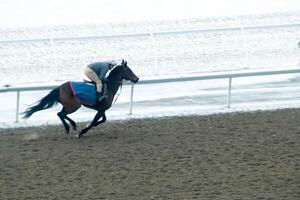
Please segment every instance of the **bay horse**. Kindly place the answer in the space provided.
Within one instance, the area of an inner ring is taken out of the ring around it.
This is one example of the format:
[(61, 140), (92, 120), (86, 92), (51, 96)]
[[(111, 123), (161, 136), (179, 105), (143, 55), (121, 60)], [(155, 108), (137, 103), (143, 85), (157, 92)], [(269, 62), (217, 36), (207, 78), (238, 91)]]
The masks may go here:
[(70, 123), (74, 130), (76, 130), (76, 123), (69, 117), (67, 115), (72, 113), (79, 109), (82, 105), (89, 108), (96, 110), (97, 112), (94, 118), (90, 124), (79, 132), (78, 137), (79, 138), (93, 127), (105, 122), (107, 118), (106, 119), (105, 111), (109, 109), (112, 105), (114, 97), (124, 80), (128, 80), (134, 83), (138, 83), (139, 79), (134, 73), (127, 65), (127, 61), (122, 60), (122, 63), (113, 68), (109, 74), (106, 81), (107, 87), (107, 97), (101, 101), (93, 105), (89, 105), (83, 104), (77, 101), (74, 96), (72, 89), (69, 82), (66, 82), (54, 89), (47, 95), (40, 100), (39, 100), (37, 104), (33, 106), (28, 108), (24, 113), (24, 118), (28, 118), (34, 113), (38, 111), (50, 108), (59, 102), (63, 107), (61, 111), (57, 113), (58, 116), (64, 125), (65, 131), (68, 135), (70, 127), (66, 120)]

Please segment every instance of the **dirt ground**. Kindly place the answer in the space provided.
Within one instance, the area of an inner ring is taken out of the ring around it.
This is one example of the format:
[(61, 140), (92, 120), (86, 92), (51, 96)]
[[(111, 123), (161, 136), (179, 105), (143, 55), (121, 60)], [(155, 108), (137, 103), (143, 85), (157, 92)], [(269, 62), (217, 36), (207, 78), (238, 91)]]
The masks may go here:
[[(159, 200), (168, 199), (172, 200), (197, 199), (226, 199), (230, 200), (239, 199), (276, 199), (280, 200), (291, 199), (296, 200), (300, 199), (300, 109), (288, 109), (283, 110), (264, 112), (221, 114), (219, 115), (179, 117), (108, 122), (92, 130), (80, 140), (74, 138), (75, 132), (65, 135), (62, 126), (53, 126), (29, 128), (7, 129), (0, 130), (0, 200), (13, 199), (55, 199), (60, 200), (73, 199), (144, 200)], [(78, 124), (81, 129), (86, 124)]]

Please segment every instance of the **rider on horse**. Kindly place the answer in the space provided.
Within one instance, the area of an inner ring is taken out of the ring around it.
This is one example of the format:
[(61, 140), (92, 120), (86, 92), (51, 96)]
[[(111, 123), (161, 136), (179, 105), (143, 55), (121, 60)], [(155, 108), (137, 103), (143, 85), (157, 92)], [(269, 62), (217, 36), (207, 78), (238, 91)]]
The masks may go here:
[(102, 80), (104, 82), (107, 72), (117, 65), (117, 62), (113, 60), (108, 60), (110, 61), (107, 61), (92, 63), (86, 66), (84, 70), (84, 74), (92, 81), (95, 82), (96, 86), (96, 93), (98, 102), (102, 101), (105, 98), (106, 94), (106, 83), (102, 84)]

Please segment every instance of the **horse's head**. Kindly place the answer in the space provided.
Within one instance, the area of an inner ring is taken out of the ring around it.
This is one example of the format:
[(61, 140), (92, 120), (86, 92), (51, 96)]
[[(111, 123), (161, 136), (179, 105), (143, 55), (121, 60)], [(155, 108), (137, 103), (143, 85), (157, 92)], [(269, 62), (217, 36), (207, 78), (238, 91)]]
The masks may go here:
[(130, 81), (134, 83), (136, 83), (140, 80), (139, 79), (129, 67), (128, 68), (127, 61), (122, 60), (122, 62), (121, 64), (116, 66), (111, 72), (108, 78), (111, 81), (122, 81), (124, 79)]
[(140, 80), (139, 79), (129, 67), (128, 68), (127, 61), (122, 60), (121, 67), (122, 65), (123, 70), (123, 74), (122, 78), (126, 80), (128, 80), (134, 83), (136, 83)]

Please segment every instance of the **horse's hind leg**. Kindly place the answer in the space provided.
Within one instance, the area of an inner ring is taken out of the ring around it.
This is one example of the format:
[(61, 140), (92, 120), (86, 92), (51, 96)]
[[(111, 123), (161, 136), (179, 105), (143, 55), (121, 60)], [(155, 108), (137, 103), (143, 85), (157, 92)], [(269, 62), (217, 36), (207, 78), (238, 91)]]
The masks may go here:
[(65, 107), (63, 107), (63, 109), (59, 112), (57, 114), (60, 119), (62, 122), (64, 126), (66, 134), (70, 133), (69, 132), (70, 127), (65, 120), (66, 116), (67, 118), (66, 114), (67, 115)]
[(69, 132), (70, 127), (66, 121), (67, 120), (68, 120), (73, 128), (74, 129), (76, 130), (76, 123), (70, 118), (67, 115), (72, 113), (76, 111), (77, 109), (81, 107), (81, 106), (74, 98), (72, 91), (68, 82), (64, 84), (63, 84), (59, 92), (59, 102), (63, 105), (63, 109), (59, 112), (57, 114), (58, 116), (61, 120), (65, 128), (66, 133), (68, 134)]
[(65, 119), (67, 119), (70, 123), (73, 128), (73, 130), (76, 130), (77, 129), (77, 125), (76, 124), (73, 120), (66, 115), (65, 114)]
[(67, 123), (66, 120), (68, 120), (75, 131), (77, 127), (77, 126), (75, 122), (70, 118), (66, 115), (74, 112), (80, 107), (74, 107), (68, 111), (64, 106), (63, 109), (59, 112), (57, 114), (58, 116), (61, 120), (65, 128), (66, 133), (68, 134), (70, 129), (70, 127)]

